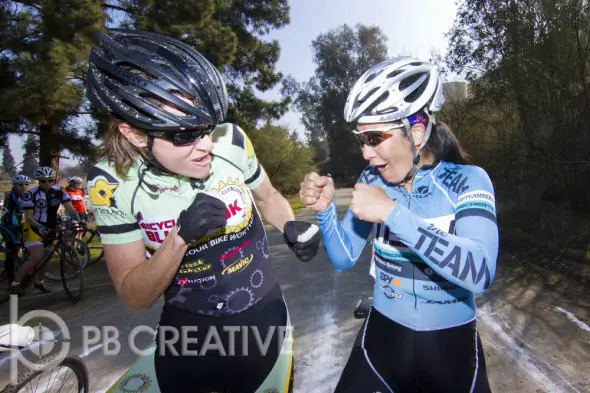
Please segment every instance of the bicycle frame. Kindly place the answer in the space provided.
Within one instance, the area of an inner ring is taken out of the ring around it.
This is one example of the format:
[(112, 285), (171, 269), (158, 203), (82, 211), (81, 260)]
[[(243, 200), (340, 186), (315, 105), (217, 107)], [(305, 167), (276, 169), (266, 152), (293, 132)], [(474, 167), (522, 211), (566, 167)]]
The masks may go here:
[(59, 248), (62, 253), (66, 242), (64, 242), (66, 229), (62, 225), (56, 229), (57, 235), (55, 242), (51, 247), (51, 251), (43, 257), (42, 261), (35, 267), (33, 274), (30, 275), (33, 276), (37, 274), (45, 264), (49, 262), (54, 254)]

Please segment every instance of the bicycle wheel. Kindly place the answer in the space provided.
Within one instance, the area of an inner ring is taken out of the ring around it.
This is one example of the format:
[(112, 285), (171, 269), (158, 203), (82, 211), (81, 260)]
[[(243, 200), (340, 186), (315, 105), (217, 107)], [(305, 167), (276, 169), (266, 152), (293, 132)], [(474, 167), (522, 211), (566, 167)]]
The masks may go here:
[(49, 266), (47, 269), (45, 277), (50, 280), (55, 281), (61, 281), (61, 256), (59, 251), (59, 247), (53, 251), (52, 251), (51, 255), (44, 257), (48, 259), (46, 263), (48, 262)]
[(50, 356), (34, 369), (25, 372), (19, 376), (17, 384), (14, 385), (10, 384), (3, 390), (0, 393), (50, 392), (52, 393), (63, 392), (68, 392), (89, 393), (89, 379), (87, 367), (83, 361), (77, 356), (69, 356), (63, 359), (59, 364), (55, 365), (56, 361), (55, 356)]
[(62, 245), (60, 257), (61, 271), (61, 280), (65, 291), (69, 299), (73, 302), (78, 302), (82, 297), (84, 285), (84, 281), (83, 266), (81, 265), (79, 257), (74, 249), (67, 245)]
[(72, 238), (67, 240), (69, 246), (73, 248), (77, 252), (80, 259), (80, 262), (84, 269), (90, 262), (90, 252), (88, 247), (85, 242), (76, 238)]
[[(87, 246), (89, 250), (90, 254), (90, 259), (89, 264), (92, 265), (96, 263), (101, 260), (104, 255), (102, 244), (100, 242), (100, 234), (95, 230), (90, 228), (86, 228), (83, 237), (83, 241)], [(94, 257), (93, 255), (96, 255), (98, 252), (98, 255)]]
[[(87, 267), (90, 256), (90, 252), (87, 246), (81, 240), (74, 238), (70, 238), (66, 240), (67, 246), (74, 250), (78, 256), (79, 261), (83, 268)], [(58, 271), (55, 266), (47, 270), (46, 277), (53, 281), (60, 281), (62, 276), (61, 264)], [(58, 247), (55, 254), (61, 259), (61, 249), (62, 248)], [(47, 263), (53, 263), (54, 266), (56, 262), (51, 260)], [(74, 272), (70, 274), (78, 274)]]

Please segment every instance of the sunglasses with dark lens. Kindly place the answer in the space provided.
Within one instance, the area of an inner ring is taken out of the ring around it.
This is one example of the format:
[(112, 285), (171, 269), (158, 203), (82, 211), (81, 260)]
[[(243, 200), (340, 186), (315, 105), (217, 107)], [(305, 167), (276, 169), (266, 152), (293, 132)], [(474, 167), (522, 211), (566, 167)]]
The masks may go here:
[(392, 133), (376, 131), (368, 131), (356, 134), (355, 134), (358, 141), (361, 145), (367, 145), (371, 147), (375, 147), (385, 140), (393, 136)]
[(48, 180), (39, 180), (39, 183), (42, 184), (51, 183), (55, 183), (55, 179), (50, 179)]
[(29, 184), (25, 183), (17, 183), (17, 186), (21, 187), (25, 187)]
[(166, 140), (171, 142), (174, 146), (178, 147), (191, 145), (195, 144), (197, 140), (211, 134), (217, 125), (211, 125), (203, 129), (194, 129), (176, 132), (166, 132), (152, 131), (148, 132), (148, 135), (157, 138)]

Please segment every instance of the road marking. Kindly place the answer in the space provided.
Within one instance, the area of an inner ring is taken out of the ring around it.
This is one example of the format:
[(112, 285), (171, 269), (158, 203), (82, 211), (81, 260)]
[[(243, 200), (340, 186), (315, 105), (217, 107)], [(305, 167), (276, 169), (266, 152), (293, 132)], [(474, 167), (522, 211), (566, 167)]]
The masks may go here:
[(98, 344), (92, 347), (87, 349), (83, 354), (79, 355), (81, 359), (82, 358), (85, 358), (97, 350), (103, 347), (104, 346), (104, 342), (103, 344)]
[[(318, 392), (318, 389), (325, 388), (329, 385), (338, 382), (331, 376), (334, 365), (339, 365), (342, 360), (336, 355), (336, 350), (340, 344), (337, 339), (340, 334), (340, 329), (336, 323), (334, 316), (335, 311), (328, 305), (316, 325), (317, 329), (313, 337), (303, 351), (301, 362), (305, 367), (295, 367), (295, 381), (296, 390), (301, 393), (313, 393)], [(327, 365), (324, 367), (316, 367), (313, 365)]]
[(555, 311), (565, 314), (570, 321), (577, 325), (580, 329), (590, 332), (590, 327), (585, 323), (580, 320), (572, 313), (560, 307), (555, 307)]
[[(546, 361), (535, 348), (520, 338), (509, 335), (506, 330), (502, 326), (502, 324), (494, 319), (504, 320), (504, 324), (508, 324), (502, 316), (495, 312), (491, 311), (489, 304), (486, 305), (478, 310), (478, 322), (484, 324), (486, 328), (494, 333), (507, 348), (508, 350), (502, 352), (506, 355), (514, 359), (516, 364), (525, 371), (526, 375), (530, 377), (542, 388), (553, 393), (562, 393), (575, 392), (579, 393), (581, 392), (571, 385), (567, 379), (560, 375), (555, 366)], [(551, 370), (562, 380), (568, 385), (568, 390), (563, 389), (558, 382), (553, 379), (537, 366), (537, 363), (543, 363), (547, 370)], [(534, 350), (537, 354), (532, 355), (523, 347), (528, 347)]]

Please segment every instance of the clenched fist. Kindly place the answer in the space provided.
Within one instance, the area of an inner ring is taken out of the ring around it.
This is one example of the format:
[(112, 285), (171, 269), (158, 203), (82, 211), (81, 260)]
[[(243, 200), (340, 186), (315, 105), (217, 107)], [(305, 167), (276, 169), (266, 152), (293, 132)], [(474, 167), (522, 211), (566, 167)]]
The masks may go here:
[(301, 201), (308, 207), (312, 208), (316, 212), (326, 210), (334, 199), (335, 189), (333, 181), (330, 177), (324, 176), (319, 176), (317, 173), (313, 172), (306, 175), (304, 181), (300, 185), (300, 191), (299, 193)]
[(357, 183), (354, 188), (352, 194), (351, 210), (355, 216), (364, 221), (375, 223), (383, 223), (396, 205), (396, 202), (390, 199), (384, 190), (381, 188), (362, 183)]

